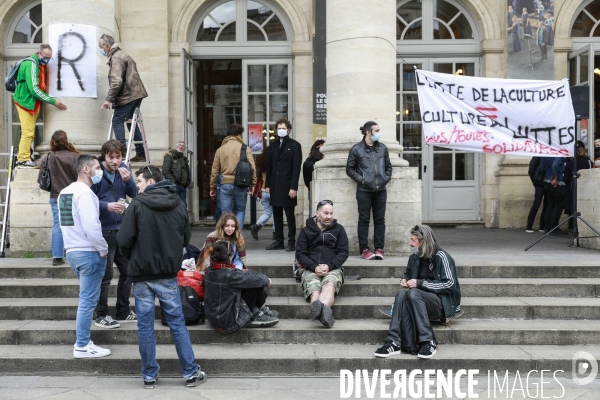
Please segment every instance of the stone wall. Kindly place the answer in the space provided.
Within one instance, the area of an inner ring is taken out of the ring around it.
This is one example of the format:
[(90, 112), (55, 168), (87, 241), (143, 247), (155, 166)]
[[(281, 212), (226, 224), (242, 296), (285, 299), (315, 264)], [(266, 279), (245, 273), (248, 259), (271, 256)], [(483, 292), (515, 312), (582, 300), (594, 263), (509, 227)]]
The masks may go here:
[[(594, 169), (584, 170), (580, 171), (581, 177), (578, 181), (578, 205), (581, 215), (595, 230), (600, 231), (600, 169)], [(580, 239), (580, 246), (587, 248), (600, 250), (600, 238), (590, 238), (586, 239)], [(596, 234), (580, 220), (578, 225), (580, 237), (593, 236)]]

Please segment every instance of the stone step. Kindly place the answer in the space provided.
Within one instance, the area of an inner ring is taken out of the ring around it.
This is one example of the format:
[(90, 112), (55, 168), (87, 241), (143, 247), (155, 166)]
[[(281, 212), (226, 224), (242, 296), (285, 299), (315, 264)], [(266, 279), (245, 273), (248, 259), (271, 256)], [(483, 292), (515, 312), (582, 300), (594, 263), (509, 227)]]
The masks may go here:
[[(465, 278), (460, 280), (461, 292), (463, 297), (595, 297), (600, 295), (600, 278), (567, 278), (558, 280), (553, 278)], [(53, 298), (78, 297), (79, 287), (77, 279), (0, 279), (0, 298)], [(340, 292), (340, 296), (389, 297), (395, 296), (400, 289), (398, 278), (367, 278), (356, 281), (347, 281)], [(268, 290), (270, 296), (283, 297), (299, 297), (303, 296), (301, 285), (292, 278), (273, 278), (271, 286)], [(116, 296), (116, 280), (112, 281), (108, 296)]]
[[(531, 370), (551, 370), (545, 378), (552, 381), (552, 375), (556, 370), (560, 376), (571, 376), (573, 356), (577, 351), (585, 351), (600, 360), (599, 346), (568, 345), (564, 346), (548, 345), (441, 345), (432, 359), (424, 360), (408, 354), (400, 354), (386, 359), (376, 358), (373, 354), (379, 345), (312, 344), (307, 345), (257, 344), (247, 345), (239, 344), (221, 345), (193, 344), (197, 362), (208, 375), (248, 376), (271, 375), (339, 376), (341, 368), (353, 371), (367, 369), (371, 374), (374, 369), (406, 370), (408, 375), (412, 369), (439, 369), (443, 370), (478, 369), (481, 375), (487, 375), (489, 370), (493, 381), (493, 371), (497, 371), (500, 383), (507, 370), (513, 375), (518, 370), (523, 378)], [(127, 345), (108, 345), (112, 352), (110, 356), (96, 359), (74, 360), (72, 354), (72, 344), (62, 345), (0, 345), (0, 374), (14, 374), (16, 370), (21, 375), (50, 375), (71, 374), (79, 376), (88, 375), (119, 375), (140, 376), (141, 363), (137, 344)], [(181, 371), (174, 345), (158, 345), (156, 353), (162, 376), (180, 376)]]
[[(436, 322), (433, 325), (439, 344), (500, 345), (577, 345), (600, 343), (600, 321), (563, 320), (470, 320), (456, 320), (448, 328)], [(274, 343), (288, 344), (308, 344), (312, 343), (329, 344), (380, 344), (384, 342), (388, 332), (389, 321), (372, 319), (342, 320), (337, 321), (332, 329), (326, 329), (317, 321), (283, 319), (273, 328), (257, 329), (246, 328), (230, 335), (222, 335), (208, 323), (188, 327), (192, 342), (202, 344)], [(0, 345), (41, 345), (72, 344), (75, 339), (75, 321), (41, 321), (37, 320), (13, 321), (0, 321)], [(123, 323), (120, 328), (109, 329), (92, 326), (92, 340), (98, 344), (138, 344), (137, 323)], [(170, 344), (172, 340), (169, 329), (156, 320), (155, 326), (157, 344)]]
[[(466, 314), (461, 319), (579, 319), (596, 320), (600, 319), (600, 298), (522, 297), (462, 297), (462, 307)], [(0, 320), (74, 320), (77, 311), (78, 297), (65, 298), (0, 298)], [(394, 297), (374, 297), (338, 296), (333, 309), (334, 319), (386, 319), (379, 309), (390, 309)], [(273, 297), (268, 297), (268, 305), (280, 312), (281, 319), (306, 319), (308, 314), (308, 304), (301, 296), (289, 297)], [(160, 318), (160, 306), (157, 299), (157, 310), (156, 317)], [(109, 298), (108, 304), (115, 305), (115, 298)], [(114, 306), (110, 306), (110, 313), (115, 316)], [(132, 308), (136, 301), (132, 296), (131, 301)]]
[[(461, 278), (600, 278), (600, 266), (561, 265), (549, 266), (530, 264), (510, 265), (459, 265), (457, 267), (457, 275)], [(0, 266), (0, 279), (70, 279), (75, 277), (74, 273), (68, 265), (64, 265), (53, 267), (50, 259), (18, 259), (12, 259), (7, 263), (3, 260)], [(381, 278), (402, 277), (406, 266), (406, 258), (401, 261), (392, 263), (387, 260), (374, 262), (350, 259), (343, 269), (346, 275), (359, 275), (363, 278)], [(269, 264), (255, 264), (249, 261), (249, 267), (253, 270), (265, 274), (271, 278), (292, 278), (291, 262), (285, 264), (276, 261)], [(118, 271), (115, 266), (115, 274), (118, 275)]]

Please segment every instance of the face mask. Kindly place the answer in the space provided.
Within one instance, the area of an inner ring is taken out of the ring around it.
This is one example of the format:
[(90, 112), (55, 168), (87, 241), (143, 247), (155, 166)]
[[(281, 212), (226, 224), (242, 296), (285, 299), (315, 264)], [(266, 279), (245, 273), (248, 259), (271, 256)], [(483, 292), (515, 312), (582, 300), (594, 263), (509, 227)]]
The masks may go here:
[(49, 60), (45, 59), (41, 57), (39, 59), (40, 63), (44, 65), (48, 64)]
[(279, 137), (283, 137), (287, 136), (288, 132), (287, 129), (279, 129), (278, 128), (277, 133)]
[(372, 136), (372, 140), (375, 142), (379, 141), (381, 134), (379, 131), (378, 133), (377, 133)]
[(419, 249), (420, 248), (411, 246), (410, 249), (411, 249), (411, 253), (415, 255), (418, 255), (419, 253)]
[(90, 177), (92, 181), (93, 184), (99, 184), (103, 177), (103, 170), (96, 170), (95, 173), (95, 175), (91, 176)]
[(101, 49), (99, 50), (102, 56), (103, 55), (105, 57), (107, 57), (107, 54), (103, 48), (99, 48)]

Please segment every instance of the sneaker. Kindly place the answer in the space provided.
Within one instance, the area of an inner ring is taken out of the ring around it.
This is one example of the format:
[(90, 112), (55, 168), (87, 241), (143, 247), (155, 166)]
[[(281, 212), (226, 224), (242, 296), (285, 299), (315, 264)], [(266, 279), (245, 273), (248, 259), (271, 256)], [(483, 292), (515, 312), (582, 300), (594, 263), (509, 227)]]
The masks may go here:
[(139, 154), (129, 160), (131, 162), (146, 162), (146, 159), (145, 154)]
[(144, 387), (147, 389), (153, 389), (156, 387), (156, 383), (158, 379), (158, 378), (155, 379), (147, 381), (145, 379), (144, 383)]
[(279, 318), (269, 316), (265, 314), (260, 310), (253, 318), (252, 316), (249, 326), (251, 328), (255, 328), (270, 327), (275, 325), (279, 322)]
[(320, 318), (320, 322), (327, 328), (332, 328), (335, 322), (335, 321), (332, 315), (332, 311), (330, 307), (326, 305), (322, 305), (322, 310)]
[(525, 232), (528, 233), (534, 233), (534, 232), (533, 228), (527, 228)]
[(459, 305), (456, 310), (456, 313), (451, 317), (442, 319), (442, 323), (446, 326), (450, 326), (450, 321), (453, 319), (457, 319), (461, 317), (464, 313), (464, 311), (462, 311)]
[(32, 168), (34, 169), (39, 168), (33, 161), (29, 160), (28, 161), (24, 161), (18, 162), (15, 164), (15, 168)]
[(58, 266), (64, 264), (65, 264), (65, 262), (63, 258), (53, 258), (52, 263), (53, 266)]
[(75, 343), (73, 353), (74, 358), (78, 359), (85, 358), (95, 358), (109, 356), (112, 352), (108, 349), (102, 348), (96, 345), (91, 341), (84, 347), (79, 348)]
[(379, 311), (385, 316), (389, 318), (392, 318), (392, 311), (394, 310), (388, 309), (380, 309)]
[(369, 260), (373, 259), (376, 256), (368, 249), (366, 249), (362, 252), (361, 257), (362, 259)]
[(436, 352), (437, 345), (434, 341), (431, 341), (427, 342), (423, 342), (419, 351), (418, 356), (420, 358), (427, 359), (432, 357)]
[(383, 260), (384, 258), (384, 253), (383, 249), (376, 249), (375, 256), (375, 258), (379, 260)]
[(95, 320), (95, 326), (111, 329), (120, 327), (120, 324), (114, 320), (111, 316), (108, 315), (104, 317), (100, 317)]
[(316, 300), (310, 304), (310, 307), (309, 318), (314, 321), (315, 320), (321, 316), (322, 312), (323, 305), (322, 304), (319, 300)]
[(137, 316), (134, 311), (130, 310), (129, 314), (125, 317), (123, 318), (117, 317), (116, 320), (119, 324), (120, 323), (137, 322)]
[(274, 310), (271, 310), (268, 306), (264, 306), (264, 307), (260, 309), (265, 315), (272, 317), (278, 318), (279, 316), (279, 315), (278, 311)]
[(394, 343), (390, 341), (386, 341), (386, 343), (375, 351), (374, 356), (376, 357), (383, 358), (387, 358), (393, 355), (400, 354), (401, 354), (401, 351), (400, 347), (395, 345)]
[(251, 236), (256, 240), (260, 239), (258, 237), (258, 232), (262, 227), (262, 226), (258, 224), (254, 224), (250, 226)]
[(197, 372), (190, 378), (186, 380), (186, 386), (189, 387), (195, 387), (206, 382), (207, 381), (207, 377), (206, 373), (200, 370), (200, 367)]

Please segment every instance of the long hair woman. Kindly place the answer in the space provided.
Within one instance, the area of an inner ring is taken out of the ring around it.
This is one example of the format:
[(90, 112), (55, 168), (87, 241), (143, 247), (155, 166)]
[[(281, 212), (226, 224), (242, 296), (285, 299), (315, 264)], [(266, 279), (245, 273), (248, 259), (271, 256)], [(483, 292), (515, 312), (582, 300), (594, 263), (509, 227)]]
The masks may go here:
[(50, 142), (50, 151), (42, 161), (38, 177), (38, 183), (45, 167), (47, 164), (51, 179), (50, 197), (49, 201), (53, 217), (53, 222), (51, 242), (51, 249), (54, 266), (64, 264), (64, 245), (63, 238), (59, 223), (59, 218), (57, 200), (61, 190), (77, 180), (77, 176), (74, 166), (80, 154), (78, 150), (68, 140), (67, 133), (61, 130), (56, 130), (52, 136)]
[(203, 271), (210, 266), (210, 259), (213, 249), (214, 243), (218, 241), (226, 241), (230, 243), (233, 256), (231, 262), (237, 269), (242, 270), (246, 269), (245, 265), (246, 259), (245, 243), (239, 223), (234, 213), (229, 211), (222, 214), (216, 225), (215, 231), (211, 232), (206, 239), (198, 263), (198, 270)]

